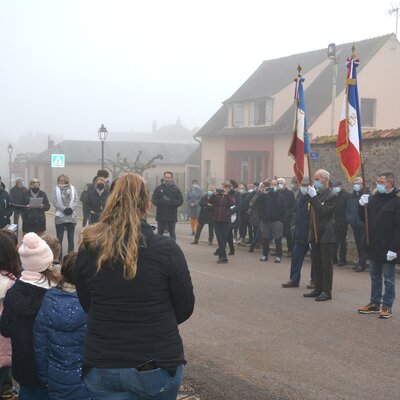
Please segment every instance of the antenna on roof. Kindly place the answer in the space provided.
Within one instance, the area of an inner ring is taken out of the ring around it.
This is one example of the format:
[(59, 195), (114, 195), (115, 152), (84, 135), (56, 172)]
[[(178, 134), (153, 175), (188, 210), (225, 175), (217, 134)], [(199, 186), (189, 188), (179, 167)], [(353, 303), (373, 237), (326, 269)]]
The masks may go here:
[[(396, 14), (396, 25), (395, 32), (396, 38), (397, 40), (398, 23), (398, 19), (399, 19), (398, 15), (399, 11), (399, 7), (394, 7), (392, 4), (392, 9), (390, 10), (388, 10), (388, 14), (391, 15), (394, 13)], [(396, 40), (395, 42), (395, 47), (396, 45)]]

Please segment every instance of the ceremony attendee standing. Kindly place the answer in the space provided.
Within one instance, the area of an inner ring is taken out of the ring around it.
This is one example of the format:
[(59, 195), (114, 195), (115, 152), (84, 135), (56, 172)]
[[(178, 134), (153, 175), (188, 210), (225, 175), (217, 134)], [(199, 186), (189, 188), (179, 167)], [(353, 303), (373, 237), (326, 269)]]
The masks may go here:
[(196, 231), (201, 207), (200, 204), (200, 200), (202, 195), (202, 191), (196, 179), (194, 179), (190, 188), (187, 193), (186, 198), (188, 209), (188, 216), (190, 220), (192, 235), (195, 235)]
[(283, 206), (282, 220), (283, 228), (283, 237), (285, 237), (287, 244), (287, 248), (288, 256), (292, 256), (293, 244), (293, 240), (292, 225), (296, 206), (294, 193), (286, 187), (286, 183), (284, 178), (277, 178), (277, 185), (278, 191), (281, 195), (283, 202), (282, 206)]
[(169, 171), (165, 171), (163, 181), (154, 191), (152, 197), (152, 203), (157, 207), (156, 216), (158, 234), (163, 235), (164, 231), (168, 230), (170, 237), (174, 240), (176, 240), (176, 231), (175, 233), (177, 218), (177, 210), (183, 203), (183, 197), (181, 192), (173, 180), (173, 173)]
[[(23, 180), (21, 177), (17, 177), (15, 181), (15, 185), (10, 189), (10, 200), (12, 204), (21, 205), (25, 197), (28, 190), (23, 184)], [(22, 210), (18, 207), (16, 207), (15, 209), (14, 207), (13, 223), (19, 226), (19, 219), (21, 215)]]
[(78, 204), (78, 194), (76, 188), (70, 184), (70, 178), (62, 173), (57, 179), (57, 185), (53, 191), (53, 204), (55, 208), (55, 218), (56, 234), (62, 246), (65, 229), (67, 231), (68, 253), (74, 251), (74, 238), (75, 228), (77, 221), (76, 209)]
[(104, 209), (109, 195), (109, 191), (106, 187), (106, 183), (104, 178), (98, 177), (95, 183), (95, 189), (88, 192), (86, 202), (86, 209), (88, 213), (89, 217), (89, 223), (93, 224), (98, 222), (102, 213)]
[(5, 186), (1, 180), (1, 176), (0, 178), (0, 229), (4, 228), (6, 225), (10, 224), (10, 218), (13, 212), (13, 208), (11, 207), (11, 203), (9, 193), (5, 190)]
[(350, 195), (343, 187), (341, 181), (335, 181), (333, 184), (333, 191), (337, 194), (338, 198), (334, 213), (334, 217), (336, 230), (336, 246), (333, 263), (339, 266), (343, 266), (347, 264), (347, 239), (348, 223), (346, 217), (346, 211), (348, 202)]
[[(338, 197), (332, 190), (329, 185), (330, 175), (328, 171), (321, 169), (315, 172), (313, 186), (308, 186), (308, 191), (309, 201), (314, 210), (316, 224), (314, 227), (314, 218), (311, 219), (310, 233), (309, 240), (311, 243), (311, 254), (312, 262), (315, 274), (315, 288), (312, 292), (302, 295), (305, 297), (315, 298), (316, 301), (322, 301), (331, 300), (333, 273), (332, 263), (336, 244), (336, 235), (334, 221), (334, 212), (337, 202)], [(317, 238), (315, 235), (316, 230)]]
[(199, 239), (203, 228), (206, 223), (208, 226), (208, 244), (212, 245), (214, 237), (214, 232), (213, 209), (213, 205), (210, 204), (209, 201), (210, 196), (214, 193), (216, 187), (210, 184), (207, 194), (202, 196), (199, 203), (201, 208), (198, 220), (198, 223), (194, 239), (190, 244), (198, 244)]
[(189, 270), (183, 253), (174, 240), (153, 233), (153, 229), (144, 221), (150, 205), (148, 190), (142, 176), (128, 172), (116, 179), (111, 185), (109, 199), (98, 223), (87, 227), (82, 233), (82, 244), (79, 251), (76, 266), (76, 288), (81, 305), (88, 314), (88, 325), (84, 349), (83, 374), (85, 385), (95, 400), (126, 399), (141, 399), (176, 400), (182, 379), (184, 361), (184, 350), (178, 326), (191, 316), (194, 306), (194, 296)]
[[(393, 173), (389, 172), (384, 172), (377, 177), (376, 186), (376, 190), (373, 195), (363, 194), (359, 201), (360, 206), (358, 211), (361, 219), (365, 221), (365, 211), (364, 207), (367, 206), (368, 214), (368, 224), (369, 240), (368, 251), (369, 269), (371, 280), (371, 292), (370, 303), (365, 306), (358, 309), (358, 312), (362, 314), (379, 313), (380, 318), (390, 318), (392, 315), (392, 308), (395, 297), (395, 264), (399, 261), (400, 243), (400, 193), (399, 189), (395, 187), (395, 181)], [(381, 292), (384, 285), (384, 293)]]
[[(45, 192), (40, 189), (40, 180), (35, 178), (30, 181), (29, 188), (29, 192), (28, 190), (20, 203), (26, 206), (22, 210), (22, 218), (23, 222), (22, 227), (22, 231), (24, 235), (29, 232), (34, 232), (41, 236), (45, 233), (46, 229), (46, 217), (45, 212), (50, 209), (50, 204), (47, 196)], [(31, 199), (37, 199), (39, 200), (37, 205), (31, 205), (30, 203)]]

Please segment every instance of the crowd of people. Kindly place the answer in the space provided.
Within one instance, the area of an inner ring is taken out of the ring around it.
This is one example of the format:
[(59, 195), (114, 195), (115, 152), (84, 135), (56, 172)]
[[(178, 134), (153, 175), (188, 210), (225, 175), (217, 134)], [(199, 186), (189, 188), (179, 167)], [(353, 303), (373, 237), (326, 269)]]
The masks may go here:
[[(0, 391), (11, 398), (17, 381), (20, 399), (144, 399), (152, 396), (162, 400), (176, 399), (181, 382), (185, 360), (178, 325), (191, 317), (194, 305), (193, 288), (185, 256), (176, 242), (177, 209), (186, 201), (194, 245), (198, 245), (204, 225), (208, 225), (208, 244), (212, 245), (216, 236), (218, 246), (214, 253), (218, 264), (225, 264), (240, 246), (252, 254), (258, 246), (261, 251), (260, 262), (268, 262), (272, 254), (271, 245), (274, 241), (274, 263), (280, 263), (284, 254), (291, 259), (290, 275), (283, 288), (299, 287), (304, 258), (310, 250), (311, 262), (310, 291), (302, 296), (320, 301), (332, 300), (333, 264), (347, 265), (347, 227), (352, 228), (358, 255), (355, 272), (369, 270), (371, 279), (370, 303), (357, 309), (360, 314), (377, 314), (384, 319), (390, 318), (395, 297), (395, 267), (400, 249), (400, 191), (396, 188), (394, 175), (388, 171), (378, 175), (373, 192), (365, 187), (361, 177), (355, 178), (352, 192), (347, 192), (340, 181), (332, 181), (328, 171), (319, 169), (311, 179), (306, 176), (300, 183), (293, 177), (288, 188), (284, 178), (249, 183), (228, 179), (218, 187), (211, 185), (204, 194), (195, 179), (185, 197), (174, 181), (172, 171), (165, 171), (162, 182), (150, 196), (143, 178), (133, 173), (123, 174), (109, 185), (107, 171), (101, 170), (80, 196), (65, 174), (60, 175), (52, 192), (56, 237), (46, 234), (46, 212), (51, 207), (38, 179), (32, 179), (26, 189), (18, 178), (9, 195), (0, 181)], [(74, 248), (78, 198), (83, 202), (84, 218), (78, 252)], [(152, 203), (156, 208), (157, 229), (145, 222)], [(67, 255), (62, 256), (62, 243), (67, 230)], [(22, 218), (22, 243), (18, 245), (18, 227)], [(281, 243), (285, 238), (286, 254)]]

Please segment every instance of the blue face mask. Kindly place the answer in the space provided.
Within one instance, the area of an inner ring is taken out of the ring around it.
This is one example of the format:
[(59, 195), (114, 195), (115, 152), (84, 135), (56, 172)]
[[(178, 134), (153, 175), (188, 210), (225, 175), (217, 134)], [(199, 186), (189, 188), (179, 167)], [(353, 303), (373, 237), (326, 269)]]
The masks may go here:
[(274, 185), (273, 190), (275, 193), (278, 189), (278, 187), (276, 186), (275, 187)]
[(318, 180), (314, 180), (314, 181), (313, 185), (316, 190), (318, 191), (322, 189), (323, 188), (323, 184)]
[(377, 182), (376, 187), (377, 191), (380, 193), (386, 193), (386, 189), (384, 184), (378, 183)]
[(304, 186), (302, 186), (301, 185), (300, 190), (303, 195), (307, 194), (308, 188)]
[(211, 196), (213, 193), (214, 192), (209, 190), (207, 193), (208, 193), (208, 196)]
[(355, 184), (353, 185), (354, 191), (359, 192), (361, 189), (361, 185), (359, 184)]
[(250, 193), (254, 192), (254, 189), (250, 189), (249, 188), (248, 193)]
[(341, 189), (340, 187), (333, 187), (333, 191), (336, 193), (340, 193)]

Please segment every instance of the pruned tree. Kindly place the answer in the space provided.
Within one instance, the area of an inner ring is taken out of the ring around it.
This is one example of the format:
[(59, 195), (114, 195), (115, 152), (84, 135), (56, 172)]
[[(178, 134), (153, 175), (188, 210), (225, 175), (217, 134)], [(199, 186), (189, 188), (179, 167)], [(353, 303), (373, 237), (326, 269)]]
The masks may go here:
[(163, 156), (160, 154), (158, 154), (147, 161), (141, 161), (141, 156), (143, 152), (140, 149), (136, 158), (133, 162), (128, 161), (127, 157), (123, 157), (119, 151), (116, 155), (116, 160), (106, 159), (106, 168), (111, 172), (113, 177), (117, 177), (123, 174), (123, 173), (132, 172), (142, 175), (148, 169), (156, 167), (155, 160), (162, 160)]

